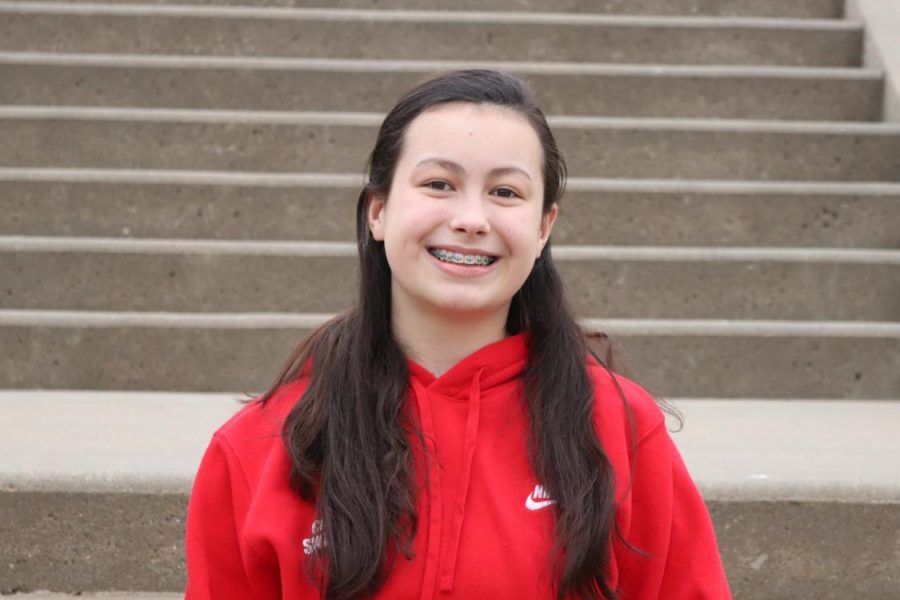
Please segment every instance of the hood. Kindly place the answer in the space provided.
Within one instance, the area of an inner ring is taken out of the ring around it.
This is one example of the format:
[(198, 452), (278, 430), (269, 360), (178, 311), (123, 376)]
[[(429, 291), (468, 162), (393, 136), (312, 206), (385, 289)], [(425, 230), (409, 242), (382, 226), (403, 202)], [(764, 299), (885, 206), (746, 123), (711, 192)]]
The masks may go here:
[(407, 360), (412, 384), (463, 401), (469, 400), (473, 379), (478, 378), (480, 390), (485, 393), (492, 388), (503, 385), (518, 378), (526, 367), (528, 356), (529, 333), (523, 332), (483, 347), (463, 359), (442, 375), (438, 377), (414, 361)]

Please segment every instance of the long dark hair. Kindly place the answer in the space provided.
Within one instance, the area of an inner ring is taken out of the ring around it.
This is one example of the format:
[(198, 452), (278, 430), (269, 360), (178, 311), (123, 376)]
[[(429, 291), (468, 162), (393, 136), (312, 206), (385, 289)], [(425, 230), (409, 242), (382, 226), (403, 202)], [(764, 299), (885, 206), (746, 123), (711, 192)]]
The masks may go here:
[[(450, 102), (499, 105), (519, 112), (533, 125), (543, 147), (544, 214), (561, 198), (565, 187), (566, 167), (553, 135), (529, 85), (517, 77), (493, 70), (463, 70), (440, 75), (418, 84), (399, 100), (383, 121), (368, 166), (368, 179), (357, 204), (357, 240), (360, 264), (359, 293), (354, 307), (317, 329), (297, 347), (262, 401), (268, 400), (281, 385), (309, 374), (309, 385), (286, 419), (283, 430), (284, 442), (292, 462), (291, 482), (304, 500), (315, 504), (325, 542), (323, 556), (313, 557), (310, 568), (320, 582), (324, 599), (343, 600), (371, 595), (379, 589), (398, 554), (412, 558), (412, 541), (418, 527), (414, 493), (416, 486), (412, 444), (420, 434), (406, 404), (409, 376), (406, 358), (391, 330), (391, 273), (382, 244), (371, 237), (366, 217), (369, 199), (374, 195), (387, 198), (408, 125), (423, 111)], [(584, 599), (616, 598), (606, 579), (614, 519), (614, 481), (612, 468), (593, 427), (593, 389), (586, 370), (587, 343), (564, 296), (563, 286), (547, 243), (522, 288), (513, 297), (506, 324), (508, 334), (530, 331), (530, 356), (522, 380), (530, 419), (529, 458), (533, 471), (556, 502), (556, 538), (549, 556), (555, 569), (557, 598), (571, 594)]]

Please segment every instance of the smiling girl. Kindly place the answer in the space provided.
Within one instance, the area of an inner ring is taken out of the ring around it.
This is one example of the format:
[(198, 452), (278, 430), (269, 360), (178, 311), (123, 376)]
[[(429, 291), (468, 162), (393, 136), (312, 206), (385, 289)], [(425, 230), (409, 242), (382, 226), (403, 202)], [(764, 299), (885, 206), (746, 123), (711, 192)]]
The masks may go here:
[(469, 70), (445, 74), (420, 84), (401, 98), (382, 123), (356, 210), (361, 283), (355, 306), (311, 334), (296, 350), (269, 391), (243, 409), (215, 433), (196, 477), (187, 523), (188, 599), (564, 599), (730, 599), (709, 515), (667, 431), (663, 415), (648, 392), (594, 359), (566, 302), (549, 244), (565, 182), (565, 165), (544, 116), (524, 82), (500, 71)]

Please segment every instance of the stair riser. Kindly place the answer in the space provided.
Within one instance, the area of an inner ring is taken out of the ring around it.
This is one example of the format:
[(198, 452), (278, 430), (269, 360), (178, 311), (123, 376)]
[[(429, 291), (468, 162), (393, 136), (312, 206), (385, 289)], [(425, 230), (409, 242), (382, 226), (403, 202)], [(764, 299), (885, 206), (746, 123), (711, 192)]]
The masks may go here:
[[(28, 166), (237, 170), (242, 171), (287, 171), (362, 172), (376, 133), (375, 127), (362, 125), (216, 122), (135, 122), (62, 119), (10, 119), (0, 121), (0, 139), (14, 139), (18, 143), (0, 146), (0, 163), (9, 167)], [(900, 177), (900, 134), (832, 133), (719, 130), (641, 129), (629, 127), (557, 127), (556, 135), (574, 176), (731, 179), (742, 180), (802, 180), (897, 181)]]
[[(0, 104), (23, 105), (113, 106), (151, 108), (210, 108), (223, 109), (387, 112), (398, 97), (399, 91), (408, 89), (430, 72), (351, 72), (306, 69), (282, 70), (149, 68), (28, 65), (0, 64), (0, 76), (7, 84), (0, 88)], [(543, 108), (550, 114), (658, 117), (872, 121), (880, 118), (883, 88), (881, 79), (783, 77), (611, 75), (526, 75), (538, 91)]]
[(722, 25), (718, 27), (527, 24), (482, 23), (350, 21), (317, 19), (187, 18), (179, 16), (49, 15), (0, 13), (0, 30), (7, 32), (2, 47), (19, 51), (130, 54), (220, 55), (385, 59), (558, 61), (618, 63), (715, 64), (752, 64), (858, 66), (862, 48), (862, 32), (858, 30), (797, 29), (787, 30)]
[[(187, 496), (177, 494), (159, 495), (7, 492), (0, 493), (0, 509), (18, 517), (2, 523), (4, 539), (14, 541), (1, 547), (3, 589), (71, 591), (109, 590), (180, 591), (185, 586), (184, 530)], [(812, 597), (828, 600), (851, 597), (863, 600), (879, 600), (890, 597), (900, 580), (891, 567), (897, 544), (895, 533), (900, 526), (900, 505), (793, 502), (713, 502), (708, 502), (734, 597), (785, 599)]]
[[(308, 330), (297, 328), (251, 329), (198, 328), (0, 326), (0, 345), (9, 349), (9, 359), (0, 364), (0, 388), (258, 392), (267, 388), (296, 344)], [(636, 378), (656, 394), (678, 397), (768, 398), (896, 398), (900, 389), (900, 338), (844, 338), (668, 336), (638, 336), (616, 336), (628, 349), (618, 346), (615, 367)]]
[[(356, 257), (274, 256), (235, 255), (9, 251), (0, 253), (1, 308), (61, 310), (197, 312), (293, 312), (326, 313), (349, 307), (355, 294)], [(611, 259), (557, 261), (577, 313), (588, 318), (700, 318), (854, 320), (883, 321), (900, 320), (900, 265), (756, 262), (752, 261), (634, 261)]]
[[(252, 187), (221, 185), (201, 185), (0, 181), (0, 235), (287, 240), (351, 241), (355, 239), (355, 207), (358, 187)], [(848, 195), (593, 191), (567, 191), (553, 234), (555, 244), (728, 246), (781, 246), (884, 248), (900, 247), (900, 195)]]
[[(809, 18), (835, 18), (843, 15), (843, 0), (798, 0), (788, 3), (783, 0), (609, 0), (602, 2), (591, 0), (555, 0), (550, 6), (545, 0), (459, 0), (449, 3), (445, 0), (378, 0), (378, 8), (387, 9), (444, 10), (449, 8), (453, 10), (535, 11), (576, 12), (610, 14), (767, 16)], [(155, 4), (176, 5), (208, 5), (274, 7), (323, 7), (322, 0), (154, 0)], [(327, 4), (333, 8), (372, 8), (372, 0), (335, 0)], [(127, 4), (146, 4), (148, 0), (96, 0), (102, 3)], [(63, 0), (73, 4), (84, 0)]]
[(900, 504), (848, 504), (821, 502), (716, 502), (709, 503), (723, 560), (733, 596), (737, 598), (777, 600), (793, 600), (798, 598), (879, 600), (891, 597), (900, 585), (900, 578), (894, 569), (899, 548), (896, 533), (900, 528)]
[(54, 493), (30, 492), (12, 492), (4, 490), (0, 495), (0, 513), (16, 517), (0, 521), (0, 534), (4, 540), (0, 547), (0, 592), (46, 590), (64, 592), (99, 591), (103, 590), (168, 591), (183, 590), (185, 576), (184, 533), (187, 498), (186, 494), (134, 494), (62, 492)]
[[(107, 592), (101, 591), (96, 593), (88, 593), (76, 592), (77, 600), (183, 600), (184, 596), (184, 592), (131, 592), (126, 591), (114, 592)], [(72, 595), (61, 592), (57, 593), (44, 591), (21, 594), (19, 600), (72, 600)]]

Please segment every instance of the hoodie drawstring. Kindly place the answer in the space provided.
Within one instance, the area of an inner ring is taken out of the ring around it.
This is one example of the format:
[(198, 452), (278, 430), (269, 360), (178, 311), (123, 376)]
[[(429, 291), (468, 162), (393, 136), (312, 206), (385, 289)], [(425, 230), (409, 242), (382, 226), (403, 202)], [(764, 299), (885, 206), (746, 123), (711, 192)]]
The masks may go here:
[(469, 487), (472, 465), (477, 439), (480, 415), (481, 400), (480, 395), (480, 381), (484, 366), (476, 372), (469, 391), (463, 462), (456, 502), (453, 515), (451, 535), (444, 563), (445, 567), (439, 581), (439, 591), (450, 591), (453, 587), (460, 539), (465, 513), (465, 508)]

